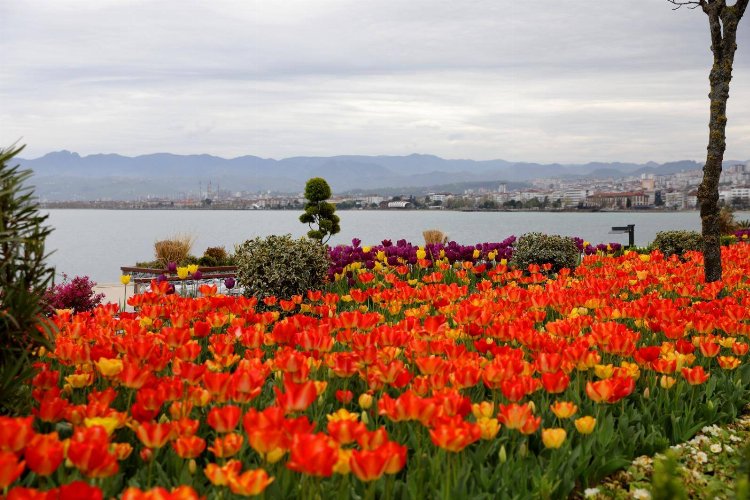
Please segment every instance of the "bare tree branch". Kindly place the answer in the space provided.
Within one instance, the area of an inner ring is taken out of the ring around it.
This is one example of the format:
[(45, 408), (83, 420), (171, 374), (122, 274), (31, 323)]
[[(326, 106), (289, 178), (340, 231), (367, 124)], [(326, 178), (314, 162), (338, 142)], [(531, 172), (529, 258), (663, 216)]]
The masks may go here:
[(675, 6), (672, 10), (676, 10), (684, 6), (685, 6), (689, 9), (694, 9), (698, 7), (703, 7), (706, 2), (703, 0), (666, 0)]

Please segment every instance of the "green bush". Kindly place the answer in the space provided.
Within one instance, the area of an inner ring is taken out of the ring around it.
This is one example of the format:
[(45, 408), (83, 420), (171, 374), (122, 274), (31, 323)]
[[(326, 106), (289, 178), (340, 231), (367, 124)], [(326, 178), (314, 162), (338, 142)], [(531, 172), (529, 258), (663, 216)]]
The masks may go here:
[(328, 253), (325, 246), (318, 241), (305, 238), (293, 239), (291, 235), (273, 235), (265, 238), (256, 238), (245, 242), (236, 248), (237, 282), (244, 290), (245, 296), (255, 296), (259, 298), (270, 296), (287, 299), (296, 294), (303, 294), (306, 290), (319, 288), (323, 285), (329, 265)]
[(54, 269), (46, 265), (45, 240), (52, 230), (46, 224), (47, 215), (40, 214), (38, 204), (31, 188), (25, 185), (32, 172), (7, 165), (23, 148), (0, 149), (0, 346), (0, 414), (28, 412), (31, 398), (24, 380), (32, 375), (32, 351), (40, 346), (50, 347), (49, 338), (53, 331), (51, 323), (44, 320), (42, 298), (54, 275)]
[(658, 232), (654, 241), (651, 246), (655, 249), (659, 250), (666, 256), (676, 255), (681, 256), (687, 251), (702, 251), (702, 238), (701, 234), (695, 231), (679, 230), (674, 231), (666, 231)]
[(226, 249), (223, 247), (208, 247), (204, 252), (203, 256), (199, 260), (199, 264), (202, 266), (224, 266), (228, 260), (228, 255)]
[(557, 272), (563, 268), (575, 269), (580, 260), (580, 252), (573, 238), (557, 235), (550, 235), (539, 233), (527, 233), (519, 238), (516, 244), (510, 264), (514, 267), (524, 270), (531, 264), (543, 265), (547, 263), (552, 264), (552, 271)]

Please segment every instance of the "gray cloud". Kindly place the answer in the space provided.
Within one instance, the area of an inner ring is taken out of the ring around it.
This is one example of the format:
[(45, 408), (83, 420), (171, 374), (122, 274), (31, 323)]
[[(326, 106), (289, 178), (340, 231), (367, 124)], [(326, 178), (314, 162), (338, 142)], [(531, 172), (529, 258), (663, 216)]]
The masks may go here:
[[(0, 79), (0, 138), (6, 145), (21, 137), (28, 144), (27, 157), (65, 148), (83, 153), (108, 152), (139, 154), (160, 151), (279, 157), (299, 155), (432, 153), (448, 157), (572, 162), (595, 160), (656, 161), (703, 157), (707, 132), (707, 79), (710, 57), (707, 22), (701, 11), (672, 11), (665, 0), (560, 2), (555, 0), (450, 2), (439, 0), (379, 0), (133, 1), (38, 0), (0, 3), (0, 48), (5, 57)], [(750, 158), (750, 21), (742, 20), (729, 109), (728, 157)]]

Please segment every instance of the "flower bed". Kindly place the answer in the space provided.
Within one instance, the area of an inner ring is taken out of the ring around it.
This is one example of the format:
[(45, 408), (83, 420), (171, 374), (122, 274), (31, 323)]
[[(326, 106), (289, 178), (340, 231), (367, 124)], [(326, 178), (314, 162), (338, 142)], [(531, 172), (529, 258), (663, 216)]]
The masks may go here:
[(196, 299), (167, 294), (168, 282), (152, 283), (152, 291), (128, 299), (135, 313), (121, 313), (115, 305), (99, 306), (93, 313), (56, 315), (59, 330), (54, 351), (41, 353), (32, 387), (36, 405), (33, 417), (0, 420), (0, 487), (9, 489), (9, 498), (27, 498), (32, 492), (63, 489), (90, 497), (146, 498), (142, 492), (159, 486), (179, 498), (264, 494), (269, 498), (432, 498), (563, 497), (629, 464), (633, 458), (687, 440), (706, 425), (732, 420), (750, 397), (750, 369), (746, 363), (750, 323), (750, 244), (723, 247), (724, 282), (702, 283), (702, 256), (695, 252), (667, 259), (660, 254), (588, 255), (574, 272), (544, 273), (544, 265), (513, 271), (497, 260), (492, 267), (469, 259), (452, 263), (438, 258), (430, 265), (350, 266), (351, 281), (287, 300), (265, 299), (262, 309), (255, 299), (217, 295), (215, 287), (205, 285)]

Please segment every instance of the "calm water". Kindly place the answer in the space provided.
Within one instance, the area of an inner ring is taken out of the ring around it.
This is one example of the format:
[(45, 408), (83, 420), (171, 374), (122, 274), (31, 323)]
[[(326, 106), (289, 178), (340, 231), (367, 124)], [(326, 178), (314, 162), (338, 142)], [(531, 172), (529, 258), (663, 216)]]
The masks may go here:
[[(118, 282), (120, 274), (119, 267), (153, 259), (153, 242), (180, 233), (186, 233), (195, 236), (193, 254), (200, 255), (208, 246), (224, 246), (231, 251), (236, 244), (257, 236), (290, 233), (295, 236), (304, 236), (307, 227), (298, 221), (299, 211), (180, 211), (158, 210), (154, 211), (96, 210), (49, 210), (49, 224), (55, 229), (48, 240), (48, 249), (54, 252), (49, 259), (59, 274), (64, 272), (71, 276), (87, 275), (99, 283)], [(636, 245), (644, 245), (652, 241), (658, 231), (673, 229), (700, 230), (699, 212), (651, 213), (568, 213), (412, 211), (340, 211), (342, 231), (331, 240), (331, 244), (346, 244), (356, 237), (365, 244), (375, 244), (385, 239), (423, 242), (422, 231), (426, 229), (440, 229), (457, 242), (467, 244), (502, 240), (509, 236), (534, 231), (581, 237), (593, 243), (608, 242), (627, 243), (627, 234), (608, 234), (612, 226), (635, 224)], [(736, 213), (738, 219), (750, 219), (750, 212)]]

